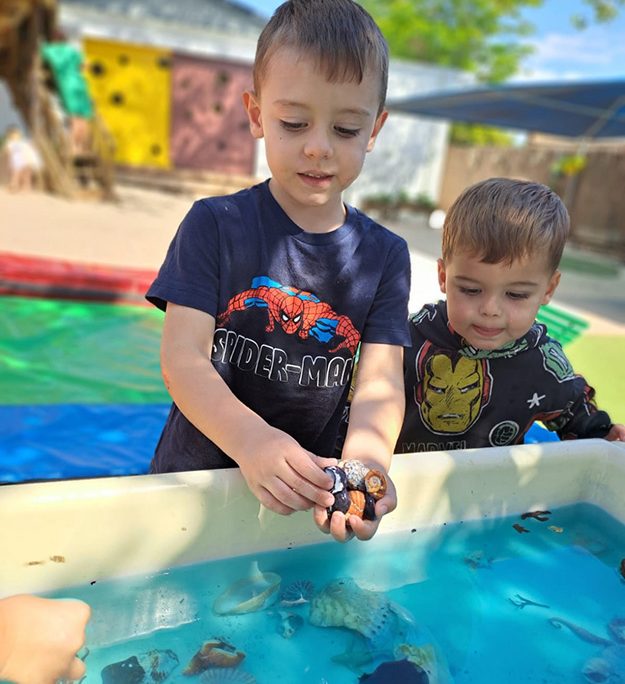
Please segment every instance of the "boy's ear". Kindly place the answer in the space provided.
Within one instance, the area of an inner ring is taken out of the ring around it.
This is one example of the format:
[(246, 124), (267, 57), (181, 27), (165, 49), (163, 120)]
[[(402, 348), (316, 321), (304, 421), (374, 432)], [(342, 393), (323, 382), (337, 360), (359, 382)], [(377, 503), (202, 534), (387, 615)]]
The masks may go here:
[(553, 296), (558, 285), (560, 281), (561, 276), (561, 272), (558, 270), (556, 270), (551, 277), (546, 291), (541, 302), (541, 305), (545, 305), (549, 303)]
[(388, 117), (388, 112), (385, 110), (380, 113), (376, 119), (373, 130), (369, 139), (367, 146), (366, 151), (369, 152), (373, 149), (377, 136), (379, 133)]
[(440, 289), (442, 293), (446, 294), (446, 275), (445, 264), (442, 258), (438, 258), (437, 262), (438, 280)]
[(242, 97), (244, 106), (247, 113), (252, 136), (258, 139), (262, 138), (264, 135), (261, 116), (260, 105), (255, 95), (250, 91), (245, 91)]

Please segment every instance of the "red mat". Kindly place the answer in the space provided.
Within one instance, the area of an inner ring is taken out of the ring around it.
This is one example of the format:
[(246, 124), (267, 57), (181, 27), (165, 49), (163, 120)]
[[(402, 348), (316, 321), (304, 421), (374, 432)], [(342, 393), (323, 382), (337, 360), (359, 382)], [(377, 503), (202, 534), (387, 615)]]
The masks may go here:
[(0, 294), (39, 297), (139, 304), (148, 305), (144, 297), (147, 290), (156, 276), (156, 270), (138, 269), (87, 264), (0, 252)]

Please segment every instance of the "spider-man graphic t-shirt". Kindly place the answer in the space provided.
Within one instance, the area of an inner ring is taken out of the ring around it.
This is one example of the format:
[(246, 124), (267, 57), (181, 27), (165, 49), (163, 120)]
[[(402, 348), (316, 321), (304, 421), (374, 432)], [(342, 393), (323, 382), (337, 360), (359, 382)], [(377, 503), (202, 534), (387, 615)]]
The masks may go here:
[[(410, 262), (406, 241), (349, 206), (344, 225), (325, 234), (307, 233), (293, 223), (273, 197), (266, 182), (235, 194), (196, 201), (181, 223), (157, 277), (147, 293), (148, 300), (164, 310), (168, 302), (204, 311), (216, 319), (211, 361), (235, 396), (270, 424), (290, 434), (307, 450), (322, 456), (332, 455), (350, 384), (356, 352), (359, 342), (410, 345), (407, 310), (410, 281)], [(234, 462), (185, 418), (174, 402), (152, 461), (152, 473), (236, 466)]]

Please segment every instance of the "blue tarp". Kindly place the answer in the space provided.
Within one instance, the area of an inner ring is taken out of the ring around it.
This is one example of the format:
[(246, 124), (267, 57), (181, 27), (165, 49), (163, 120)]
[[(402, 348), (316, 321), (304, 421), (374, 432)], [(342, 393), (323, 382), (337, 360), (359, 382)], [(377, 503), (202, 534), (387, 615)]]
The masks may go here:
[(571, 137), (605, 138), (625, 136), (625, 79), (604, 81), (503, 85), (441, 92), (425, 95), (419, 95), (389, 102), (388, 110), (457, 121), (470, 122)]

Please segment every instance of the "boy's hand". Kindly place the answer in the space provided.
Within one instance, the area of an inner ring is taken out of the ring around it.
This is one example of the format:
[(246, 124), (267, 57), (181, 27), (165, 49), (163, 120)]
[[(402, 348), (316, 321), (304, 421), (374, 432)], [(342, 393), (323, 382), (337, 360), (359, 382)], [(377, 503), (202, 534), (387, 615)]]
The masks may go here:
[(86, 625), (90, 616), (90, 607), (82, 601), (46, 599), (29, 595), (17, 595), (0, 600), (0, 679), (21, 684), (52, 684), (60, 679), (79, 680), (85, 675), (85, 665), (76, 655), (83, 645)]
[(248, 456), (239, 460), (239, 466), (242, 474), (252, 492), (264, 506), (279, 514), (288, 515), (296, 511), (308, 509), (315, 505), (323, 507), (332, 505), (334, 498), (330, 491), (333, 481), (332, 477), (323, 471), (324, 467), (337, 464), (337, 459), (319, 457), (302, 448), (297, 441), (282, 431), (272, 429), (270, 439), (257, 441), (249, 447)]
[[(386, 474), (387, 489), (384, 497), (376, 502), (375, 509), (376, 519), (372, 521), (360, 519), (357, 515), (350, 515), (349, 518), (339, 511), (334, 512), (329, 520), (326, 508), (315, 506), (314, 519), (320, 530), (327, 534), (331, 534), (335, 540), (344, 543), (355, 537), (362, 541), (370, 540), (375, 534), (383, 516), (396, 508), (397, 502), (395, 487), (390, 477)], [(375, 466), (377, 470), (381, 470), (379, 466)]]
[(614, 424), (611, 428), (605, 439), (609, 441), (625, 441), (625, 425), (618, 424)]

